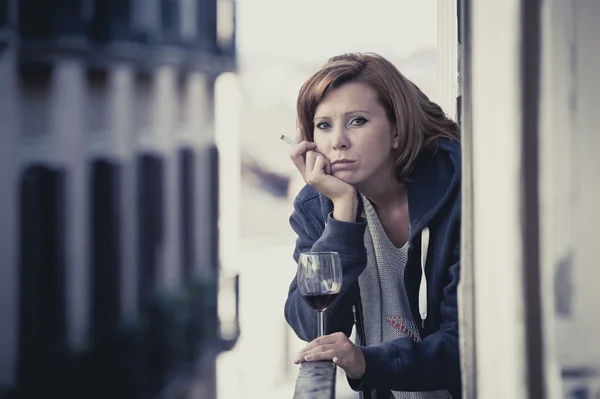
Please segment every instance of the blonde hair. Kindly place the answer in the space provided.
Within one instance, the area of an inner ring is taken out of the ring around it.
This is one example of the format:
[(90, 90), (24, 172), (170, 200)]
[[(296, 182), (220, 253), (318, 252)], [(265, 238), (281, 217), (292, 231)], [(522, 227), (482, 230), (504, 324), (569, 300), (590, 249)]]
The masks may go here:
[(391, 62), (374, 53), (352, 53), (333, 57), (318, 71), (304, 83), (300, 90), (297, 101), (298, 125), (308, 135), (307, 140), (314, 141), (313, 132), (313, 121), (316, 108), (324, 97), (332, 90), (348, 83), (359, 83), (366, 84), (375, 90), (379, 102), (385, 110), (388, 120), (395, 125), (399, 138), (399, 145), (395, 152), (395, 177), (400, 181), (406, 180), (420, 151), (425, 148), (436, 148), (440, 139), (445, 138), (453, 140), (458, 139), (458, 125), (446, 116), (440, 106), (433, 102), (412, 82), (403, 75)]

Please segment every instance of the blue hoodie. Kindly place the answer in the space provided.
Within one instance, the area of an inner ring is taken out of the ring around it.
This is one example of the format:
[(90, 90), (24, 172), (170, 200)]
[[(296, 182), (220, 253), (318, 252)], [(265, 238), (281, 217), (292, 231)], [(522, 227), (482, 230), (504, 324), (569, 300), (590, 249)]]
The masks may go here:
[[(457, 293), (460, 271), (461, 175), (460, 141), (441, 139), (436, 150), (422, 150), (406, 183), (411, 227), (409, 254), (405, 272), (405, 285), (413, 317), (418, 325), (422, 340), (416, 343), (410, 336), (373, 346), (364, 346), (364, 327), (358, 277), (366, 267), (367, 255), (364, 240), (367, 223), (362, 217), (362, 203), (359, 207), (357, 221), (353, 223), (332, 219), (333, 203), (311, 186), (305, 186), (296, 197), (290, 223), (298, 236), (293, 257), (298, 262), (299, 253), (313, 251), (333, 251), (339, 253), (343, 271), (343, 284), (339, 296), (325, 313), (326, 334), (343, 331), (348, 337), (356, 323), (358, 341), (366, 362), (365, 375), (359, 380), (348, 380), (354, 390), (361, 390), (365, 398), (388, 398), (389, 390), (404, 391), (430, 391), (446, 389), (456, 398), (461, 398), (461, 384), (458, 327)], [(314, 310), (301, 298), (295, 278), (291, 284), (285, 306), (285, 318), (299, 338), (308, 342), (317, 337), (317, 318)], [(421, 233), (426, 226), (429, 230), (429, 244), (426, 255), (427, 315), (422, 325), (419, 309), (419, 289), (421, 281)]]

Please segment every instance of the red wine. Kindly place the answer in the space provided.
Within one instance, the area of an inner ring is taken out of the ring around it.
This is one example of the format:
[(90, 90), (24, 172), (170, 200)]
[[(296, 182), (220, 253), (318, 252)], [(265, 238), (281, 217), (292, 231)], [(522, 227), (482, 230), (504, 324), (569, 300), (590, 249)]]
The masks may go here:
[(305, 300), (309, 303), (310, 306), (318, 311), (323, 311), (329, 307), (337, 297), (339, 293), (324, 293), (322, 294), (312, 294), (304, 295)]

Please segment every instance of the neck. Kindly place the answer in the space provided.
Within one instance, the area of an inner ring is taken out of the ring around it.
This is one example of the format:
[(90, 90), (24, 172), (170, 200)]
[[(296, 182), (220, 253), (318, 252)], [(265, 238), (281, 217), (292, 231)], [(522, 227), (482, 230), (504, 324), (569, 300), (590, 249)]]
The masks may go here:
[(376, 209), (388, 209), (405, 204), (407, 200), (406, 185), (398, 181), (395, 177), (394, 173), (379, 174), (381, 175), (379, 177), (368, 179), (370, 180), (356, 187), (359, 192), (368, 198), (370, 202), (374, 205)]

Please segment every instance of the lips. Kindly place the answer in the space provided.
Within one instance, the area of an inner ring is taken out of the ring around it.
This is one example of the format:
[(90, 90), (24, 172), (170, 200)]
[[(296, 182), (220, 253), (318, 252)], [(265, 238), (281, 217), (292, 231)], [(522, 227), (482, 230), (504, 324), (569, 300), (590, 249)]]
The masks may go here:
[(340, 159), (342, 160), (337, 160), (331, 163), (332, 166), (335, 165), (350, 164), (356, 162), (353, 160)]
[(355, 169), (355, 161), (351, 160), (347, 160), (341, 159), (343, 160), (337, 160), (331, 163), (331, 172), (333, 173), (343, 171), (350, 171)]

